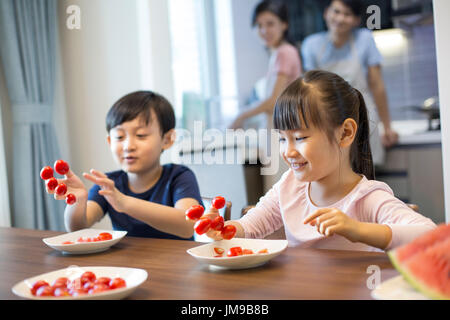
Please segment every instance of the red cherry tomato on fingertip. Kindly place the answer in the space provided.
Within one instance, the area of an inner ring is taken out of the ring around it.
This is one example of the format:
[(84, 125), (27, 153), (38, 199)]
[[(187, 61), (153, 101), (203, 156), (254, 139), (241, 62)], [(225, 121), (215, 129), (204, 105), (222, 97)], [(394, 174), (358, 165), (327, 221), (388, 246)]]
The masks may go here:
[(67, 162), (63, 160), (57, 160), (54, 164), (54, 168), (57, 173), (61, 175), (63, 175), (67, 174), (69, 170), (69, 166)]
[(76, 201), (76, 196), (74, 194), (70, 193), (66, 195), (66, 199), (65, 200), (68, 205), (73, 205)]
[(228, 225), (224, 226), (221, 232), (221, 234), (224, 239), (228, 240), (234, 237), (237, 231), (235, 226), (233, 225)]
[(188, 220), (198, 220), (203, 215), (204, 211), (204, 207), (200, 205), (195, 205), (191, 207), (185, 212), (186, 218)]
[(67, 191), (67, 187), (64, 183), (60, 183), (55, 189), (55, 193), (58, 195), (63, 196)]
[(47, 189), (51, 191), (54, 191), (58, 185), (58, 182), (56, 178), (52, 177), (50, 178), (46, 181), (46, 183)]
[(212, 220), (210, 228), (217, 231), (221, 231), (223, 229), (224, 225), (224, 218), (222, 216), (218, 216)]
[(194, 228), (195, 232), (199, 235), (201, 235), (205, 233), (210, 229), (211, 223), (211, 219), (210, 219), (207, 217), (202, 217), (195, 223)]
[(46, 166), (42, 168), (40, 172), (40, 177), (44, 180), (45, 180), (49, 179), (53, 177), (53, 171), (52, 167), (48, 166)]
[(212, 206), (216, 209), (220, 209), (224, 207), (226, 203), (226, 202), (225, 198), (221, 196), (216, 196), (212, 201)]

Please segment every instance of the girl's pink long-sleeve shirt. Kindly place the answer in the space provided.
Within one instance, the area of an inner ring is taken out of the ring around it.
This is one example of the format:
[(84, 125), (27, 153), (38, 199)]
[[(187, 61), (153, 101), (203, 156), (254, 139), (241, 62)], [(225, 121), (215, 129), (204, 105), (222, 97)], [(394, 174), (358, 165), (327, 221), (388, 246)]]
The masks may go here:
[[(316, 227), (303, 224), (304, 219), (319, 208), (311, 202), (309, 194), (309, 183), (302, 182), (296, 179), (290, 168), (282, 177), (260, 200), (257, 205), (238, 221), (243, 227), (246, 238), (263, 238), (277, 230), (284, 225), (286, 237), (290, 246), (330, 249), (370, 251), (383, 251), (377, 248), (362, 243), (352, 242), (344, 237), (336, 234), (328, 237), (324, 236), (317, 231)], [(395, 197), (390, 187), (381, 181), (369, 180), (364, 176), (355, 188), (343, 198), (329, 207), (336, 208), (355, 220), (388, 225), (392, 231), (392, 240), (384, 250), (388, 250), (409, 242), (421, 234), (436, 227), (434, 222), (411, 209), (403, 202)]]

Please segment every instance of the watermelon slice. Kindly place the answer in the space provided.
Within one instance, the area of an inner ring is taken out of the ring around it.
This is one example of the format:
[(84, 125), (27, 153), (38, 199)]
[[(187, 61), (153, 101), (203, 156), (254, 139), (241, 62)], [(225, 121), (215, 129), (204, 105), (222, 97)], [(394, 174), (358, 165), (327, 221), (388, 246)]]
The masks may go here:
[(434, 299), (450, 299), (450, 224), (442, 224), (435, 229), (428, 232), (409, 243), (388, 252), (388, 256), (394, 266), (412, 286), (427, 296)]

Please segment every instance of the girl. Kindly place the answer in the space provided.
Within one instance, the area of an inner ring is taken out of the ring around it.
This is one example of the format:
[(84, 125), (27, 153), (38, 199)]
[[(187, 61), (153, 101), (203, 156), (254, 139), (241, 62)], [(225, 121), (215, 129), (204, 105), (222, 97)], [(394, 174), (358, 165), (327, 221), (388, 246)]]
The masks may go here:
[[(324, 71), (313, 70), (290, 84), (277, 100), (274, 112), (274, 127), (279, 130), (281, 155), (290, 168), (265, 196), (261, 198), (257, 205), (238, 221), (229, 221), (225, 223), (235, 225), (237, 229), (236, 237), (262, 238), (272, 233), (284, 225), (287, 238), (290, 246), (336, 249), (363, 250), (388, 250), (402, 244), (435, 227), (432, 221), (415, 212), (401, 201), (394, 197), (392, 190), (384, 183), (373, 180), (374, 172), (369, 137), (369, 126), (365, 102), (360, 92), (352, 87), (338, 75)], [(219, 232), (210, 231), (207, 235), (216, 240), (221, 239)], [(212, 217), (218, 214), (214, 210), (207, 213)]]
[[(336, 73), (342, 77), (363, 94), (368, 110), (371, 127), (370, 141), (375, 165), (381, 165), (384, 161), (384, 147), (390, 147), (398, 141), (398, 135), (391, 127), (391, 122), (384, 83), (381, 70), (382, 57), (375, 44), (371, 31), (364, 28), (358, 28), (361, 22), (361, 15), (364, 8), (361, 0), (331, 0), (323, 14), (328, 30), (308, 36), (302, 43), (302, 54), (305, 70), (320, 69)], [(378, 123), (380, 119), (384, 128), (381, 138), (378, 132)]]

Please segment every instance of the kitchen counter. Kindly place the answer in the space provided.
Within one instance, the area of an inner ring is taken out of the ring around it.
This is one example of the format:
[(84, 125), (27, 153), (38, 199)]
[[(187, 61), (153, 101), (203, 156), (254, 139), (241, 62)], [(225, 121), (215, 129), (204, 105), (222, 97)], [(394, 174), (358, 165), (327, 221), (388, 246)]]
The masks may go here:
[[(399, 135), (398, 147), (405, 146), (418, 145), (441, 144), (441, 130), (428, 131), (428, 120), (424, 119), (422, 120), (412, 120), (392, 121), (392, 127)], [(380, 127), (380, 131), (382, 130)]]

